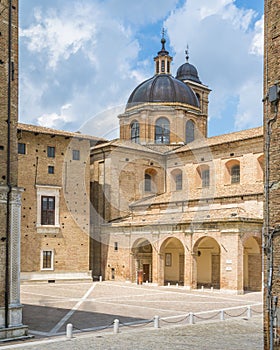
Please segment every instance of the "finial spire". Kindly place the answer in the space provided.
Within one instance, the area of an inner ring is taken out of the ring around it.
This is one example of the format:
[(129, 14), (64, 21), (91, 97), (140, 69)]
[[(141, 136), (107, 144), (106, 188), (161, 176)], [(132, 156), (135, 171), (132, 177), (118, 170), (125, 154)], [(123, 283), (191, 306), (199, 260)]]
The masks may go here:
[(165, 49), (166, 38), (165, 40), (166, 31), (163, 27), (161, 33), (162, 34), (161, 41), (162, 47), (158, 54), (154, 59), (155, 63), (155, 73), (158, 74), (171, 74), (170, 71), (171, 64), (172, 60), (172, 58), (173, 57), (169, 56), (169, 52)]
[(165, 28), (162, 28), (162, 36), (161, 40), (162, 46), (162, 51), (166, 51), (165, 48), (166, 39), (165, 38), (165, 31), (166, 33)]
[(185, 51), (186, 56), (186, 60), (188, 64), (189, 56), (189, 46), (187, 43), (187, 47)]

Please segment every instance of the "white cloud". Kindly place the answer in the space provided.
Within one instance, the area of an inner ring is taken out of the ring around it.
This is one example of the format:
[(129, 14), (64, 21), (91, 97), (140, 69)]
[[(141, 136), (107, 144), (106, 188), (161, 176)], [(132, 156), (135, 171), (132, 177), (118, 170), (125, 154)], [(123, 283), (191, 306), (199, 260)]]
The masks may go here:
[[(183, 63), (184, 51), (188, 43), (190, 47), (190, 62), (197, 67), (201, 81), (212, 89), (209, 106), (210, 122), (217, 118), (226, 124), (229, 118), (235, 118), (234, 124), (236, 129), (243, 127), (253, 127), (262, 123), (262, 105), (261, 101), (262, 83), (262, 19), (254, 23), (257, 14), (252, 10), (240, 9), (235, 6), (234, 0), (217, 0), (213, 1), (203, 0), (194, 1), (188, 0), (183, 8), (172, 13), (165, 23), (173, 47), (176, 54), (174, 58), (174, 66), (178, 66)], [(229, 116), (228, 102), (231, 100), (239, 101), (235, 109), (236, 113)]]
[[(95, 43), (96, 25), (90, 20), (88, 12), (89, 8), (88, 6), (85, 7), (81, 6), (77, 3), (75, 3), (74, 8), (65, 9), (61, 15), (58, 11), (53, 9), (43, 16), (40, 10), (36, 8), (35, 15), (35, 19), (36, 23), (29, 28), (21, 30), (20, 33), (21, 37), (28, 39), (27, 45), (29, 50), (36, 53), (39, 53), (43, 51), (47, 53), (48, 64), (52, 68), (56, 68), (59, 60), (67, 60), (70, 56), (74, 54), (79, 50), (83, 48), (85, 44), (89, 45), (89, 48), (94, 48)], [(99, 16), (98, 11), (94, 11), (95, 16)], [(90, 12), (93, 12), (92, 7)]]
[[(236, 106), (235, 127), (239, 128), (243, 125), (251, 126), (261, 120), (262, 111), (258, 109), (258, 93), (261, 88), (262, 19), (254, 23), (255, 15), (254, 11), (236, 8), (234, 0), (187, 0), (183, 6), (176, 8), (177, 0), (165, 0), (160, 5), (155, 1), (109, 0), (105, 1), (89, 0), (61, 0), (59, 7), (53, 2), (38, 0), (35, 6), (44, 6), (35, 11), (33, 21), (21, 28), (21, 69), (20, 80), (21, 88), (20, 111), (22, 119), (52, 127), (76, 130), (93, 116), (100, 136), (105, 135), (108, 129), (115, 130), (118, 126), (117, 111), (113, 108), (114, 115), (100, 111), (106, 111), (113, 106), (125, 104), (131, 92), (140, 82), (153, 75), (153, 56), (159, 49), (160, 32), (149, 35), (149, 43), (140, 41), (142, 29), (167, 17), (165, 24), (174, 53), (174, 67), (179, 67), (184, 61), (184, 52), (188, 42), (190, 46), (190, 60), (198, 69), (201, 80), (212, 89), (209, 106), (210, 120), (218, 119), (228, 120), (227, 101), (234, 99), (239, 102)], [(152, 42), (159, 42), (157, 46), (144, 55), (141, 46), (145, 47)], [(255, 87), (247, 94), (247, 89)], [(246, 93), (248, 97), (248, 104), (245, 100)], [(239, 120), (248, 121), (242, 124)], [(109, 124), (107, 128), (104, 121)]]
[(37, 124), (41, 126), (53, 128), (57, 128), (58, 126), (66, 124), (72, 121), (71, 109), (72, 105), (71, 104), (67, 104), (62, 106), (59, 113), (55, 113), (55, 112), (48, 114), (44, 114), (37, 118)]
[(263, 41), (264, 33), (264, 18), (262, 15), (262, 18), (258, 21), (255, 24), (255, 33), (253, 37), (250, 49), (250, 53), (261, 56), (263, 55), (263, 49), (264, 39)]

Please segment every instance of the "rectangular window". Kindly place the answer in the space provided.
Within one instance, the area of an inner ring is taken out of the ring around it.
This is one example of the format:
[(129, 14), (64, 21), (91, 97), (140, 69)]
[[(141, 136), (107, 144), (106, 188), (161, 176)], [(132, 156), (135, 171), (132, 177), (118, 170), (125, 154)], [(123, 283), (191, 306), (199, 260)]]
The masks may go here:
[(42, 265), (41, 267), (43, 271), (43, 269), (52, 270), (53, 268), (53, 251), (42, 251)]
[(48, 173), (50, 174), (54, 174), (54, 166), (48, 166)]
[(151, 175), (150, 175), (146, 173), (145, 176), (144, 188), (145, 192), (151, 192), (152, 190), (152, 180)]
[(161, 60), (161, 72), (164, 73), (165, 71), (165, 61), (163, 60)]
[(41, 225), (54, 225), (55, 223), (55, 197), (53, 196), (42, 196), (41, 199)]
[(24, 143), (18, 143), (18, 154), (26, 154), (26, 144)]
[(118, 242), (114, 242), (114, 251), (118, 251)]
[(182, 174), (180, 173), (181, 174), (177, 174), (175, 178), (176, 186), (176, 191), (182, 190)]
[(231, 182), (232, 184), (236, 183), (240, 183), (240, 166), (238, 165), (234, 165), (231, 169)]
[(72, 159), (75, 160), (80, 160), (80, 151), (78, 150), (72, 150)]
[(206, 169), (202, 171), (201, 175), (202, 183), (202, 187), (209, 187), (210, 183), (210, 174), (209, 169)]
[(47, 148), (47, 156), (53, 158), (55, 157), (55, 147), (49, 146)]

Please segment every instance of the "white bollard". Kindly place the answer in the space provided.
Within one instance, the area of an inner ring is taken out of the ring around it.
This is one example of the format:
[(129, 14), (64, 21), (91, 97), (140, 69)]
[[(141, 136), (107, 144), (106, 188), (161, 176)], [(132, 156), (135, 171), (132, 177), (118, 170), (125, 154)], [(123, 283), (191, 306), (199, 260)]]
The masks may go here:
[(213, 286), (211, 286), (211, 292), (213, 292), (214, 288), (213, 290)]
[(99, 282), (102, 282), (102, 276), (99, 276)]
[(120, 320), (116, 319), (114, 321), (114, 334), (120, 333), (119, 332), (119, 321)]
[(70, 322), (68, 325), (67, 323), (66, 332), (66, 337), (69, 339), (73, 337), (73, 326)]
[(159, 316), (154, 316), (154, 328), (160, 328), (160, 321), (159, 323), (160, 319)]
[(168, 287), (170, 287), (170, 282), (168, 282)]
[(224, 310), (221, 310), (220, 319), (220, 320), (224, 321), (225, 319), (224, 314)]
[(177, 289), (179, 286), (177, 282), (176, 285)]
[(204, 289), (204, 286), (201, 286), (201, 290), (203, 293)]
[(247, 308), (247, 318), (250, 319), (251, 317), (251, 308), (249, 305)]
[(190, 324), (194, 324), (194, 315), (191, 311), (189, 315), (190, 317), (189, 322)]

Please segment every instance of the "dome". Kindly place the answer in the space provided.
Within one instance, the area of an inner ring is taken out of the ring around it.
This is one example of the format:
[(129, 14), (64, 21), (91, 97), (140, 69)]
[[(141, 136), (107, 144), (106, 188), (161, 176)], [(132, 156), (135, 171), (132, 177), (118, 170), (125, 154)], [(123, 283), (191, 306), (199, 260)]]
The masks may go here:
[(191, 105), (195, 107), (199, 107), (199, 103), (195, 94), (191, 88), (187, 85), (169, 74), (159, 74), (143, 82), (137, 86), (130, 96), (128, 100), (126, 108), (130, 108), (140, 104), (149, 103), (177, 103)]
[(198, 76), (198, 73), (196, 67), (191, 64), (187, 62), (186, 62), (178, 68), (176, 76), (176, 78), (182, 81), (187, 80), (193, 81), (197, 83), (201, 84), (201, 82)]

